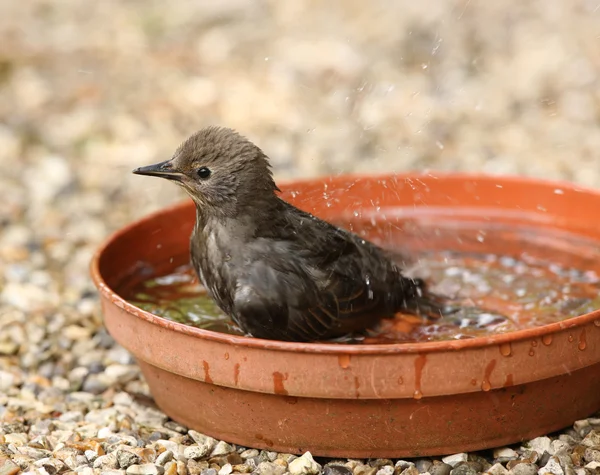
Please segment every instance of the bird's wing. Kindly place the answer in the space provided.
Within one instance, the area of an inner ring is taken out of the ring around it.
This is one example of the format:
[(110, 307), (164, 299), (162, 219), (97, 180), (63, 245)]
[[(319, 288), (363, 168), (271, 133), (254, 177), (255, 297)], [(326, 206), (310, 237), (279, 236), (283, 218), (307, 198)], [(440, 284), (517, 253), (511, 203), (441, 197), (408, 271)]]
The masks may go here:
[(271, 338), (291, 340), (299, 340), (314, 339), (327, 333), (329, 329), (334, 323), (330, 316), (320, 321), (311, 322), (306, 326), (305, 318), (301, 318), (313, 306), (316, 299), (316, 287), (313, 281), (304, 274), (301, 268), (295, 267), (292, 261), (279, 261), (275, 264), (269, 264), (263, 260), (257, 260), (244, 267), (244, 273), (238, 280), (234, 298), (234, 313), (241, 325), (254, 335), (264, 335)]

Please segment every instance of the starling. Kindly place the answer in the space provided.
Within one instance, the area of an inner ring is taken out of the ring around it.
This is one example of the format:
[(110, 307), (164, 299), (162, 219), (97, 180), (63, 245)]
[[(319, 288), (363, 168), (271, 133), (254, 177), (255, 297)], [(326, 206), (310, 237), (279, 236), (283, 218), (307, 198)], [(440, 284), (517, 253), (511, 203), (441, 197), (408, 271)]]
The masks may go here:
[(258, 146), (231, 129), (209, 126), (197, 132), (182, 143), (170, 160), (136, 169), (135, 174), (161, 177), (174, 181), (187, 192), (196, 205), (196, 222), (191, 238), (191, 262), (207, 292), (224, 312), (245, 332), (253, 337), (289, 341), (312, 341), (334, 338), (373, 327), (381, 318), (392, 316), (399, 311), (422, 314), (422, 309), (439, 317), (442, 308), (426, 294), (423, 281), (404, 276), (401, 269), (385, 250), (346, 230), (337, 227), (295, 207), (280, 198), (272, 174), (268, 158)]

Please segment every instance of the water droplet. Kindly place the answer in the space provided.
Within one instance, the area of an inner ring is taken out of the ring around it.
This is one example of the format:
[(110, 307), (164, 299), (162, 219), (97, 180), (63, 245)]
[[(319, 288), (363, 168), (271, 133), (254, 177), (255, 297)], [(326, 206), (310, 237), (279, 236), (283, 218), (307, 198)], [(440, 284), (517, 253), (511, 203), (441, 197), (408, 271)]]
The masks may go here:
[(413, 396), (414, 399), (419, 400), (424, 396), (420, 390), (415, 390)]
[(538, 344), (537, 340), (532, 340), (531, 342), (531, 346), (533, 347), (537, 347), (538, 345)]
[(485, 380), (484, 380), (481, 385), (481, 389), (486, 392), (491, 390), (491, 385), (489, 381)]
[(404, 383), (403, 377), (401, 376), (399, 376), (397, 381), (399, 385), (403, 385)]
[(585, 329), (583, 329), (579, 337), (578, 349), (581, 351), (585, 350), (587, 346), (586, 338), (586, 334)]
[(350, 355), (346, 354), (341, 354), (343, 355), (338, 355), (338, 362), (339, 366), (343, 369), (346, 369), (350, 367)]
[(503, 185), (499, 184), (494, 185), (496, 186), (496, 188), (502, 189), (503, 187)]
[(444, 149), (444, 145), (441, 141), (437, 140), (436, 139), (436, 144), (439, 149), (442, 150)]
[(543, 344), (546, 346), (549, 346), (552, 342), (553, 338), (552, 335), (546, 334), (548, 335), (543, 335), (541, 339)]
[(561, 195), (565, 194), (564, 193), (564, 190), (560, 189), (558, 189), (558, 188), (554, 190), (554, 194)]
[(425, 63), (421, 63), (423, 64), (421, 66), (423, 70), (427, 69), (428, 67), (429, 66)]
[(568, 339), (568, 340), (570, 343), (574, 341), (574, 338), (572, 334), (569, 334)]
[(535, 350), (532, 348), (531, 348), (528, 354), (533, 357), (535, 354)]
[(506, 357), (511, 356), (512, 351), (510, 343), (504, 343), (499, 345), (499, 350), (501, 355)]
[(360, 215), (360, 213), (359, 212), (355, 210), (353, 213), (353, 214), (355, 217), (359, 217)]
[(594, 324), (596, 327), (600, 327), (600, 320), (596, 320), (595, 319)]

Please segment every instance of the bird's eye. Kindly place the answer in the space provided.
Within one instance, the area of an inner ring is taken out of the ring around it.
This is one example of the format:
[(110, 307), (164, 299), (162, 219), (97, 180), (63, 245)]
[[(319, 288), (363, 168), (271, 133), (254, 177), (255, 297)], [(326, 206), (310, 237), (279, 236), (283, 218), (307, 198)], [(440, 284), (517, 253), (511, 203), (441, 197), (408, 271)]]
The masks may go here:
[(197, 171), (198, 176), (202, 179), (206, 179), (211, 175), (211, 171), (209, 168), (205, 167), (200, 167)]

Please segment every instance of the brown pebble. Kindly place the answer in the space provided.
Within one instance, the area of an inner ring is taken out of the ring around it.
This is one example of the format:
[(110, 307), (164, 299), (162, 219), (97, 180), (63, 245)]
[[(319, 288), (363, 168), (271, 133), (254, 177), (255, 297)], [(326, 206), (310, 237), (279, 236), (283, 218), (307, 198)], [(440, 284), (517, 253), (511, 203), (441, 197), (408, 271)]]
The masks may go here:
[(178, 475), (177, 464), (176, 462), (171, 461), (166, 464), (164, 475)]
[(186, 465), (183, 461), (177, 461), (177, 475), (188, 475), (188, 471)]
[(7, 457), (0, 457), (0, 475), (14, 475), (20, 472), (20, 467)]
[(239, 464), (237, 465), (233, 465), (232, 467), (233, 473), (248, 473), (252, 472), (252, 467), (249, 466), (244, 464)]
[(207, 468), (209, 468), (208, 462), (204, 461), (198, 461), (191, 459), (189, 459), (187, 465), (187, 471), (192, 475), (198, 475), (202, 472), (201, 471)]
[(288, 466), (288, 462), (286, 460), (280, 459), (275, 459), (273, 463), (281, 466), (285, 468), (289, 467)]

